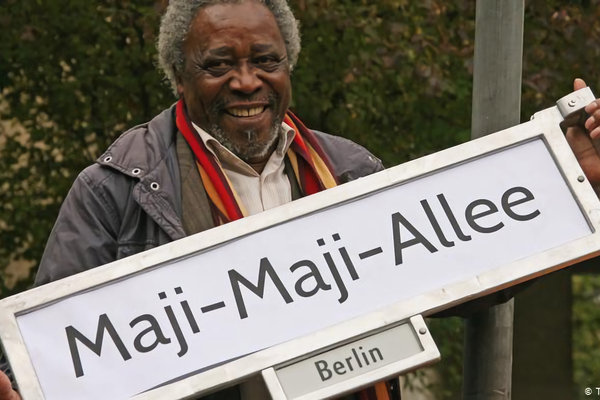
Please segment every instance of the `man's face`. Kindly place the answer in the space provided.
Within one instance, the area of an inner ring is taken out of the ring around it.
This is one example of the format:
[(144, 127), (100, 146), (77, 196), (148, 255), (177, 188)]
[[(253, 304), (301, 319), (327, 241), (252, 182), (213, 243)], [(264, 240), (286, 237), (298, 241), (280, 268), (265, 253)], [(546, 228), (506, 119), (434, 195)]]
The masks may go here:
[(278, 133), (289, 104), (291, 93), (288, 59), (284, 42), (274, 16), (264, 5), (250, 1), (239, 4), (221, 4), (205, 6), (198, 11), (183, 47), (186, 62), (178, 80), (177, 90), (185, 100), (191, 120), (244, 160), (251, 162), (261, 162), (268, 158), (276, 146)]

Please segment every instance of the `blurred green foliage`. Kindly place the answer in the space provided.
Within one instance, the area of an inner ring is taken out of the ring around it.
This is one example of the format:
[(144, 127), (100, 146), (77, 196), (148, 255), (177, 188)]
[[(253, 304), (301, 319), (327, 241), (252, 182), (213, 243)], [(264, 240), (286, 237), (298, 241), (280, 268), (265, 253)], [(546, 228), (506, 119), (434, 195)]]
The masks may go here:
[[(171, 103), (173, 99), (154, 67), (156, 33), (159, 19), (154, 2), (132, 1), (17, 0), (0, 2), (0, 96), (0, 130), (0, 272), (13, 259), (39, 260), (61, 202), (78, 173), (95, 159), (119, 134), (133, 125), (147, 120)], [(14, 292), (8, 289), (3, 295)], [(5, 275), (7, 281), (13, 280)]]
[(309, 125), (334, 133), (346, 136), (374, 151), (388, 165), (394, 165), (461, 142), (469, 138), (471, 80), (469, 68), (473, 52), (474, 8), (471, 2), (428, 2), (385, 0), (375, 2), (306, 0), (297, 2), (298, 15), (303, 29), (303, 51), (294, 78), (294, 90), (295, 106)]
[[(0, 251), (0, 296), (4, 297), (28, 287), (36, 268), (8, 268), (16, 263), (36, 266), (62, 201), (76, 175), (89, 164), (125, 129), (148, 120), (175, 101), (154, 65), (158, 23), (167, 0), (5, 0), (0, 3)], [(390, 166), (469, 140), (475, 17), (475, 1), (410, 0), (290, 0), (302, 29), (303, 50), (293, 77), (293, 109), (310, 127), (350, 138), (370, 149)], [(600, 76), (596, 70), (600, 57), (600, 0), (559, 1), (555, 0), (528, 0), (526, 14), (523, 86), (523, 121), (541, 108), (548, 107), (571, 90), (573, 77), (583, 77), (593, 87), (600, 88)], [(597, 303), (590, 301), (600, 290), (599, 279), (579, 276), (575, 282), (575, 379), (578, 387), (600, 375), (598, 336), (599, 313)], [(433, 322), (432, 328), (445, 361), (440, 368), (441, 383), (436, 390), (441, 400), (459, 392), (461, 381), (462, 322), (456, 319)]]

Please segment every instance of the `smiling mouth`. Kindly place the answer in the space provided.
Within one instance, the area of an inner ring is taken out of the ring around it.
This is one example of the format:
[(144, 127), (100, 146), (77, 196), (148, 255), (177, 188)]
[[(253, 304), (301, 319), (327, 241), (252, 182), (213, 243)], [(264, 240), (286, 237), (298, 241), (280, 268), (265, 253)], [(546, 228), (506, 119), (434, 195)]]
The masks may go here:
[(227, 113), (233, 116), (238, 117), (244, 118), (245, 117), (252, 117), (258, 115), (262, 113), (266, 110), (267, 106), (260, 106), (262, 107), (258, 107), (250, 109), (246, 109), (234, 108), (226, 110)]

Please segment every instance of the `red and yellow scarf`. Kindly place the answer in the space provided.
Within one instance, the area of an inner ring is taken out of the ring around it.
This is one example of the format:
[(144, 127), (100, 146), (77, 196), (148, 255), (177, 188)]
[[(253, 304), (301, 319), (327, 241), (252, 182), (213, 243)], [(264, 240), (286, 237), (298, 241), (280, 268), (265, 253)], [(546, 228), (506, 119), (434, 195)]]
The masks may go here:
[[(194, 153), (204, 188), (209, 198), (214, 221), (216, 226), (242, 218), (248, 215), (219, 162), (207, 148), (189, 119), (184, 101), (179, 99), (176, 109), (176, 124)], [(309, 129), (292, 113), (288, 111), (285, 117), (284, 122), (295, 130), (295, 137), (286, 154), (292, 166), (303, 196), (310, 195), (334, 187), (338, 184), (328, 159), (318, 142), (313, 132)], [(374, 386), (363, 390), (358, 393), (358, 400), (391, 400), (389, 386), (383, 381)]]

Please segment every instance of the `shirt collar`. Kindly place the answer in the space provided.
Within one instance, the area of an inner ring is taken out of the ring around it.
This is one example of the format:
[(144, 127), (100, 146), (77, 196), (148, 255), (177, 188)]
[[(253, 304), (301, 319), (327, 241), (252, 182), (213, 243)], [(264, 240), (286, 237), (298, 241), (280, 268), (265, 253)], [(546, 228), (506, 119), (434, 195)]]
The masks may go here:
[[(250, 166), (224, 146), (217, 140), (214, 137), (192, 122), (193, 127), (195, 128), (206, 147), (217, 159), (222, 164), (234, 167), (253, 170)], [(277, 158), (279, 163), (283, 162), (283, 157), (289, 148), (295, 137), (296, 133), (294, 129), (284, 122), (282, 122), (277, 146), (274, 153), (278, 156)], [(273, 157), (271, 157), (270, 162)]]

